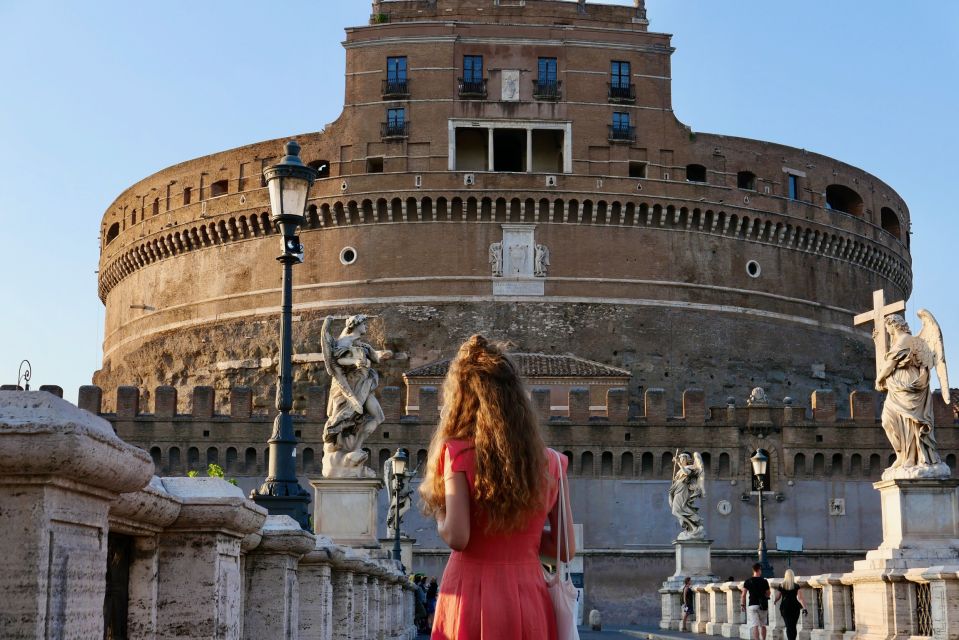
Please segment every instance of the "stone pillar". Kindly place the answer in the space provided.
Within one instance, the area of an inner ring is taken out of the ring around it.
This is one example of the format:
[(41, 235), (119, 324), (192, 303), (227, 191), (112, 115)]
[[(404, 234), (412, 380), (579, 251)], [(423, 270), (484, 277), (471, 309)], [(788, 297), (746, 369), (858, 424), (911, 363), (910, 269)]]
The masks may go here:
[(369, 602), (369, 576), (366, 572), (368, 567), (360, 566), (354, 573), (354, 599), (353, 622), (353, 631), (352, 636), (353, 640), (365, 640), (369, 639), (368, 628)]
[(943, 640), (954, 637), (959, 626), (959, 566), (954, 565), (932, 567), (921, 572), (920, 577), (923, 581), (927, 581), (930, 586), (933, 640)]
[(767, 638), (770, 640), (785, 640), (784, 623), (780, 614), (779, 607), (774, 604), (778, 589), (781, 585), (782, 580), (777, 578), (768, 579), (771, 589), (771, 593), (767, 621)]
[(244, 618), (243, 637), (248, 640), (258, 640), (262, 638), (292, 638), (297, 636), (299, 629), (299, 590), (297, 566), (301, 557), (314, 549), (315, 539), (313, 535), (305, 531), (289, 515), (268, 516), (261, 532), (262, 538), (259, 545), (247, 556), (245, 564), (246, 579), (243, 614)]
[(742, 583), (738, 582), (726, 582), (721, 584), (721, 589), (725, 593), (726, 605), (726, 613), (725, 620), (720, 631), (722, 636), (728, 638), (738, 638), (741, 625), (745, 623), (745, 615), (741, 608), (741, 599)]
[(841, 640), (848, 627), (846, 606), (847, 601), (845, 592), (848, 587), (842, 584), (842, 574), (825, 574), (810, 578), (810, 585), (821, 591), (823, 610), (822, 629), (812, 629), (810, 634), (811, 640)]
[(157, 625), (159, 550), (158, 535), (167, 526), (174, 522), (180, 511), (180, 501), (166, 492), (160, 479), (154, 476), (146, 487), (136, 492), (121, 494), (110, 507), (109, 518), (110, 532), (133, 536), (133, 547), (129, 567), (127, 632), (130, 637), (152, 640), (156, 637)]
[(403, 604), (403, 580), (402, 576), (398, 576), (391, 588), (392, 613), (393, 621), (392, 633), (394, 638), (403, 638), (406, 630), (406, 610)]
[(149, 454), (118, 439), (109, 422), (43, 391), (4, 391), (0, 393), (0, 547), (6, 551), (0, 558), (0, 591), (5, 595), (0, 617), (0, 634), (9, 639), (54, 638), (72, 640), (103, 638), (109, 508), (118, 494), (135, 491), (148, 484), (154, 468)]
[(246, 535), (258, 531), (266, 519), (267, 511), (246, 498), (239, 488), (219, 478), (178, 478), (162, 478), (164, 488), (183, 503), (177, 518), (159, 537), (158, 640), (193, 638), (198, 639), (239, 640), (242, 629), (242, 579), (240, 569), (241, 542)]
[(355, 553), (348, 548), (342, 547), (336, 547), (332, 555), (333, 564), (331, 577), (332, 593), (332, 640), (352, 640), (353, 636), (354, 604), (354, 578), (353, 569), (355, 565)]
[(709, 604), (710, 598), (709, 594), (706, 590), (706, 585), (700, 584), (694, 587), (694, 602), (693, 611), (689, 625), (688, 630), (694, 633), (705, 633), (707, 624), (709, 620), (710, 609)]
[(800, 617), (797, 627), (797, 640), (810, 640), (812, 631), (817, 627), (819, 617), (817, 607), (817, 590), (809, 584), (809, 579), (804, 577), (797, 577), (796, 584), (800, 589), (800, 593), (805, 603), (808, 614)]
[(377, 640), (382, 637), (380, 622), (380, 609), (382, 602), (380, 595), (380, 588), (381, 570), (379, 566), (372, 568), (369, 576), (368, 587), (367, 637)]
[(709, 610), (708, 621), (706, 624), (705, 633), (709, 635), (721, 635), (722, 625), (726, 620), (727, 611), (726, 602), (727, 593), (722, 588), (722, 583), (711, 583), (706, 586), (706, 590), (709, 595)]
[(299, 591), (300, 595), (299, 608), (300, 640), (329, 640), (333, 635), (332, 620), (332, 595), (331, 572), (332, 555), (335, 546), (330, 539), (323, 536), (316, 536), (314, 549), (301, 558), (298, 568)]

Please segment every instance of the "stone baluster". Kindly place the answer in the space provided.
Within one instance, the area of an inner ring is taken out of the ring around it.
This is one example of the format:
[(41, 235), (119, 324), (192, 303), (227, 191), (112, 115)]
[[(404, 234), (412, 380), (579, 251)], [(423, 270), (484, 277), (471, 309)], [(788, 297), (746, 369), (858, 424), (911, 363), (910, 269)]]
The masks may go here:
[(404, 606), (406, 614), (406, 637), (411, 640), (417, 636), (417, 630), (415, 624), (415, 598), (414, 587), (407, 581), (404, 585), (403, 595), (405, 599)]
[(744, 625), (745, 621), (745, 615), (741, 608), (741, 602), (742, 582), (726, 582), (721, 584), (721, 588), (726, 596), (726, 616), (720, 631), (722, 636), (728, 638), (736, 638), (740, 637), (740, 627)]
[(245, 564), (247, 579), (246, 600), (243, 612), (244, 618), (243, 637), (247, 640), (257, 640), (263, 638), (295, 638), (299, 631), (299, 621), (300, 599), (297, 566), (302, 557), (314, 549), (315, 539), (313, 535), (303, 530), (298, 523), (288, 516), (277, 516), (268, 516), (262, 530), (260, 544), (247, 556)]
[[(823, 604), (823, 613), (822, 628), (811, 630), (811, 640), (842, 640), (844, 633), (849, 627), (848, 598), (846, 592), (849, 588), (842, 584), (842, 574), (825, 574), (810, 578), (810, 585), (820, 590)], [(807, 608), (811, 603), (807, 603)]]
[(336, 546), (332, 555), (333, 564), (331, 577), (332, 593), (332, 640), (353, 640), (354, 602), (354, 569), (357, 559), (355, 553), (348, 548)]
[(721, 635), (722, 631), (722, 626), (726, 619), (727, 614), (726, 599), (728, 594), (723, 590), (722, 583), (711, 583), (706, 586), (706, 590), (709, 595), (709, 610), (708, 621), (706, 624), (705, 633), (709, 635)]
[(354, 588), (353, 595), (354, 599), (353, 618), (353, 631), (352, 636), (353, 640), (366, 640), (369, 638), (367, 625), (368, 621), (369, 594), (368, 590), (369, 582), (369, 577), (365, 563), (361, 563), (354, 572)]
[(332, 621), (333, 612), (331, 575), (332, 556), (336, 547), (332, 540), (324, 536), (317, 536), (313, 550), (306, 554), (300, 561), (298, 568), (298, 577), (300, 584), (300, 631), (299, 636), (300, 640), (328, 640), (333, 636)]
[(806, 603), (807, 615), (801, 615), (797, 627), (797, 640), (811, 640), (811, 632), (818, 626), (817, 590), (809, 584), (809, 579), (805, 577), (796, 577), (796, 583), (799, 588), (804, 602)]
[(105, 571), (108, 548), (108, 512), (118, 494), (136, 491), (148, 484), (153, 472), (153, 462), (146, 452), (120, 440), (108, 422), (53, 395), (40, 391), (4, 391), (0, 396), (0, 543), (6, 549), (0, 580), (4, 600), (0, 635), (12, 638), (100, 638), (104, 636)]
[(381, 605), (380, 590), (381, 569), (377, 564), (369, 568), (368, 598), (367, 637), (376, 640), (382, 637), (380, 625), (380, 609)]
[(770, 596), (768, 613), (767, 618), (767, 638), (770, 640), (785, 640), (784, 629), (784, 623), (780, 613), (778, 605), (774, 604), (777, 594), (782, 582), (780, 578), (767, 579), (770, 585)]
[(706, 589), (706, 584), (697, 584), (693, 586), (694, 598), (693, 611), (691, 616), (692, 620), (686, 630), (696, 633), (705, 633), (710, 611), (709, 606), (709, 594)]
[(930, 585), (933, 640), (946, 640), (955, 629), (959, 628), (959, 566), (954, 565), (932, 567), (922, 571), (919, 577)]

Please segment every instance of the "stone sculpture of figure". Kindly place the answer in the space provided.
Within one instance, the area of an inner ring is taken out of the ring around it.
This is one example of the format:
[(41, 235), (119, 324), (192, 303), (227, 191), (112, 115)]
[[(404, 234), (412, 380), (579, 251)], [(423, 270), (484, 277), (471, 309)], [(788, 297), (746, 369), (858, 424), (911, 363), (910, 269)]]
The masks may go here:
[(489, 248), (489, 264), (490, 262), (493, 277), (502, 277), (503, 273), (503, 256), (502, 243), (497, 242), (491, 244)]
[(392, 357), (392, 351), (378, 351), (361, 339), (368, 329), (366, 315), (349, 316), (339, 338), (334, 339), (331, 330), (333, 316), (328, 316), (323, 323), (321, 341), (326, 369), (332, 378), (327, 409), (328, 418), (323, 433), (324, 444), (323, 477), (376, 477), (376, 473), (365, 466), (368, 455), (361, 449), (365, 441), (386, 418), (374, 393), (379, 378), (372, 365)]
[[(393, 458), (391, 457), (385, 461), (383, 468), (383, 480), (387, 489), (388, 495), (388, 514), (387, 519), (388, 537), (394, 538), (396, 530), (396, 510), (397, 500), (395, 476), (393, 470)], [(398, 496), (399, 514), (400, 522), (411, 505), (411, 496), (413, 492), (413, 487), (412, 482), (406, 481)], [(415, 470), (414, 472), (409, 475), (415, 475)]]
[(668, 493), (672, 513), (680, 522), (682, 529), (676, 540), (696, 540), (706, 538), (702, 519), (695, 504), (696, 499), (705, 497), (704, 468), (702, 457), (699, 452), (692, 454), (685, 450), (674, 458), (674, 471), (673, 480)]
[(534, 263), (534, 276), (539, 277), (546, 277), (550, 263), (550, 255), (548, 247), (542, 244), (535, 244)]
[(764, 389), (760, 387), (757, 387), (752, 390), (747, 402), (747, 406), (754, 407), (752, 406), (763, 407), (768, 406), (769, 402), (766, 393)]
[(941, 385), (943, 398), (947, 405), (951, 402), (941, 329), (934, 317), (927, 310), (921, 309), (917, 312), (923, 324), (918, 336), (913, 336), (903, 317), (899, 315), (888, 315), (883, 322), (889, 333), (890, 347), (886, 354), (877, 354), (878, 363), (876, 389), (887, 393), (882, 410), (882, 426), (896, 454), (895, 462), (882, 474), (882, 479), (950, 477), (949, 466), (942, 462), (936, 449), (931, 382), (931, 370), (935, 369)]

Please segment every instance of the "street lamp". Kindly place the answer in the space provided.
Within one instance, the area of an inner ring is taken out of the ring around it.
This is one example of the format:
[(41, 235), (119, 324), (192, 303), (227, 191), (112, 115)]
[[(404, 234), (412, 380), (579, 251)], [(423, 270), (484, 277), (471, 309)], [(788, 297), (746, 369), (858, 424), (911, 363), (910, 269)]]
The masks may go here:
[(393, 507), (394, 525), (394, 543), (392, 555), (393, 559), (399, 561), (402, 567), (401, 546), (401, 530), (400, 509), (401, 495), (405, 487), (406, 475), (406, 471), (409, 459), (408, 451), (404, 448), (398, 448), (392, 458), (392, 468), (394, 487), (394, 503)]
[(283, 264), (280, 337), (279, 370), (276, 398), (276, 407), (278, 411), (269, 443), (268, 476), (263, 484), (251, 493), (251, 498), (274, 515), (289, 515), (305, 529), (309, 529), (309, 494), (297, 481), (295, 460), (297, 443), (290, 410), (292, 406), (292, 266), (303, 262), (303, 248), (296, 233), (297, 229), (304, 221), (304, 212), (310, 187), (317, 176), (317, 171), (303, 164), (299, 156), (300, 146), (293, 139), (285, 144), (286, 154), (279, 163), (264, 170), (271, 203), (271, 220), (282, 237), (282, 252), (276, 259)]
[(765, 476), (767, 471), (769, 458), (767, 452), (763, 449), (758, 449), (750, 459), (752, 466), (754, 475), (757, 481), (759, 498), (758, 502), (759, 524), (759, 538), (758, 557), (761, 567), (762, 577), (767, 578), (773, 577), (773, 569), (768, 559), (765, 531), (763, 492), (765, 488)]

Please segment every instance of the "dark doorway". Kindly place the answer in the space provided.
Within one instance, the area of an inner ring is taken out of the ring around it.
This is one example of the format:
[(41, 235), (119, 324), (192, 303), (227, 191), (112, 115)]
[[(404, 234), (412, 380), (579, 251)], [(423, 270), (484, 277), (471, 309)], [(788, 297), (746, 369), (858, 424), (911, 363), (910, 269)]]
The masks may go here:
[(109, 532), (108, 539), (106, 577), (106, 590), (103, 610), (104, 620), (104, 640), (125, 640), (127, 636), (127, 625), (129, 598), (129, 572), (133, 551), (133, 537)]
[(521, 129), (496, 129), (493, 134), (494, 142), (494, 171), (511, 172), (526, 172), (526, 131)]

